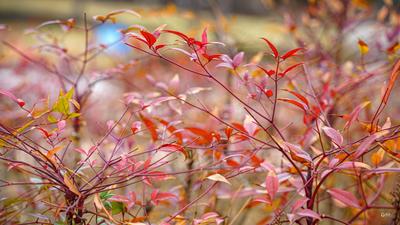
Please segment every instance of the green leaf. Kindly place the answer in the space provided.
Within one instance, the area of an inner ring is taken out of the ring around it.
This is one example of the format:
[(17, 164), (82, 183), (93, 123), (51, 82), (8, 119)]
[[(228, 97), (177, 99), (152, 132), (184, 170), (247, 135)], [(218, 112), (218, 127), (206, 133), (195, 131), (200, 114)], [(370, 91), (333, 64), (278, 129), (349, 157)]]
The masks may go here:
[(28, 122), (21, 127), (16, 130), (16, 134), (22, 133), (22, 131), (23, 131), (27, 128), (33, 123), (36, 121), (34, 120), (32, 120)]
[(54, 116), (50, 115), (49, 115), (47, 119), (48, 121), (52, 123), (56, 123), (57, 121), (57, 120)]
[(74, 92), (74, 88), (72, 87), (65, 95), (66, 99), (68, 100), (72, 99)]
[(70, 118), (75, 118), (80, 116), (80, 113), (72, 112), (74, 113), (69, 114), (68, 117), (68, 118), (72, 119)]
[(123, 203), (119, 202), (111, 202), (111, 211), (113, 215), (115, 215), (120, 213), (124, 211), (124, 207)]
[(115, 195), (107, 191), (105, 192), (101, 192), (99, 196), (101, 200), (106, 200), (112, 197), (113, 196)]

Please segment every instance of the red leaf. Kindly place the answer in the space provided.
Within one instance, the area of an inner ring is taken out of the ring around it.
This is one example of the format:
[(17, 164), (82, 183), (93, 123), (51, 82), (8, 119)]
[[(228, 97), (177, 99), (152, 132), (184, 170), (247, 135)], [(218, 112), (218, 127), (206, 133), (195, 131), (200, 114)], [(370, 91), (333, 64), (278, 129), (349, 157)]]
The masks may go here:
[(152, 47), (157, 40), (155, 36), (152, 34), (144, 30), (141, 30), (140, 32), (142, 35), (146, 40), (148, 46), (151, 47)]
[(160, 45), (156, 45), (155, 48), (156, 51), (166, 46), (166, 44), (158, 44)]
[(178, 151), (182, 153), (183, 155), (184, 153), (185, 158), (188, 158), (188, 154), (185, 150), (181, 145), (173, 144), (164, 144), (159, 147), (160, 151), (162, 149), (165, 151)]
[(158, 139), (158, 135), (157, 133), (155, 124), (149, 119), (140, 114), (140, 117), (145, 125), (148, 129), (151, 135), (153, 141), (157, 141)]
[(183, 138), (182, 133), (176, 131), (178, 130), (177, 128), (166, 121), (160, 118), (159, 119), (157, 119), (161, 122), (160, 123), (164, 125), (169, 132), (174, 135), (177, 139), (176, 143), (179, 145), (182, 144), (183, 140)]
[(162, 32), (171, 33), (180, 37), (187, 42), (189, 39), (190, 38), (186, 35), (180, 32), (172, 30), (162, 30)]
[(307, 99), (302, 95), (293, 91), (287, 89), (283, 89), (286, 91), (290, 93), (295, 96), (304, 103), (308, 106), (309, 106), (309, 103)]
[(228, 140), (231, 136), (233, 131), (234, 130), (230, 127), (226, 127), (225, 130), (225, 134)]
[(266, 74), (269, 76), (271, 76), (275, 74), (275, 70), (268, 70), (260, 66), (256, 66), (259, 68)]
[(283, 71), (282, 75), (283, 74), (282, 76), (286, 75), (286, 74), (298, 66), (304, 64), (302, 63), (297, 63), (299, 64), (295, 64), (289, 67), (284, 71)]
[(231, 159), (227, 159), (226, 161), (227, 165), (231, 166), (232, 167), (239, 167), (240, 165), (240, 163), (236, 162), (236, 161)]
[(282, 56), (280, 57), (284, 60), (290, 57), (295, 56), (295, 54), (299, 51), (305, 49), (303, 48), (295, 48), (297, 49), (293, 49), (289, 51)]
[(51, 133), (50, 133), (46, 130), (44, 128), (38, 127), (36, 128), (41, 131), (47, 139), (48, 138), (51, 136)]
[(262, 38), (268, 45), (271, 50), (272, 51), (275, 58), (278, 58), (279, 56), (278, 50), (277, 49), (268, 39), (264, 38)]
[(271, 90), (266, 90), (265, 89), (264, 94), (269, 98), (273, 96), (273, 91)]
[(141, 129), (141, 123), (140, 121), (136, 121), (132, 123), (131, 128), (132, 133), (135, 134)]
[(346, 205), (347, 206), (358, 208), (361, 208), (358, 201), (356, 197), (351, 193), (350, 192), (335, 188), (331, 188), (331, 189), (327, 191), (333, 198)]
[(301, 103), (295, 100), (283, 98), (279, 98), (278, 100), (282, 101), (287, 102), (296, 106), (305, 111), (307, 111), (308, 107), (303, 103)]

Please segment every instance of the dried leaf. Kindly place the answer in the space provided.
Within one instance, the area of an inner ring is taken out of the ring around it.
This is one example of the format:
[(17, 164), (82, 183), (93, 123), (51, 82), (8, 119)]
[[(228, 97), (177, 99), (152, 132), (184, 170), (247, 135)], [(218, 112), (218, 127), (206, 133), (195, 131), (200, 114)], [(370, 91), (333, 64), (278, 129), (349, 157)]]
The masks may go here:
[(227, 184), (231, 185), (231, 184), (225, 177), (220, 174), (216, 173), (218, 174), (214, 174), (207, 177), (207, 179), (215, 181), (227, 183)]
[(69, 176), (68, 173), (65, 173), (63, 177), (64, 181), (64, 183), (68, 188), (69, 190), (79, 196), (81, 195), (81, 194), (73, 181)]

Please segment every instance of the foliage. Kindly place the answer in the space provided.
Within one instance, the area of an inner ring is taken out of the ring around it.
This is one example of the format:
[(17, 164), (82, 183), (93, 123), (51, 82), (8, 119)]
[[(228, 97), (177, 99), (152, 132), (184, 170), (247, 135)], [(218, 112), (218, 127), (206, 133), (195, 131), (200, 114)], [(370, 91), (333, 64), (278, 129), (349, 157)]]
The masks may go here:
[[(392, 2), (387, 1), (378, 13), (376, 23), (384, 37), (371, 42), (358, 38), (350, 45), (359, 52), (348, 57), (350, 47), (345, 46), (346, 35), (370, 17), (371, 6), (361, 1), (336, 0), (332, 1), (310, 1), (300, 22), (288, 14), (284, 17), (290, 36), (299, 46), (285, 51), (263, 36), (259, 41), (265, 46), (253, 58), (231, 46), (210, 38), (212, 27), (205, 28), (197, 36), (171, 29), (164, 25), (152, 30), (136, 24), (120, 31), (123, 37), (113, 44), (98, 44), (91, 34), (100, 26), (115, 22), (121, 14), (140, 16), (133, 10), (117, 10), (105, 15), (95, 16), (92, 24), (85, 14), (81, 25), (75, 19), (47, 21), (29, 32), (40, 42), (34, 51), (24, 50), (7, 40), (3, 40), (3, 46), (18, 55), (24, 64), (4, 63), (27, 81), (0, 90), (2, 101), (1, 106), (2, 116), (0, 124), (0, 159), (5, 172), (1, 178), (0, 223), (5, 224), (26, 223), (57, 224), (245, 224), (247, 219), (260, 224), (323, 224), (330, 221), (341, 224), (361, 224), (376, 219), (386, 225), (391, 218), (382, 218), (382, 211), (398, 220), (398, 187), (392, 197), (386, 193), (396, 187), (396, 175), (399, 171), (399, 128), (395, 101), (393, 97), (400, 68), (398, 55), (399, 23), (390, 18), (399, 17)], [(83, 51), (74, 53), (63, 47), (62, 41), (45, 29), (49, 26), (61, 26), (64, 35), (76, 31), (82, 33), (84, 41)], [(131, 47), (134, 55), (123, 56), (124, 60), (110, 67), (101, 57), (112, 46), (122, 42)], [(118, 82), (120, 90), (103, 88), (101, 97), (96, 99), (96, 89), (100, 84)], [(41, 83), (30, 82), (24, 65), (40, 74)], [(329, 33), (320, 38), (316, 31)]]

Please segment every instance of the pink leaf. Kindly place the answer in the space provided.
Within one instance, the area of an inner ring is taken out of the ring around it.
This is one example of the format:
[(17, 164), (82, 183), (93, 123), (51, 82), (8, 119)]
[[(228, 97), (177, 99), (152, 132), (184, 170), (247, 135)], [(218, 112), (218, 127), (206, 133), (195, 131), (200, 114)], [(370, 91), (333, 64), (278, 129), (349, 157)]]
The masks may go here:
[(136, 203), (136, 193), (134, 192), (129, 192), (128, 194), (129, 202), (127, 206), (128, 208), (128, 210), (133, 207)]
[(171, 193), (167, 192), (161, 192), (157, 190), (154, 190), (151, 195), (151, 199), (154, 204), (157, 205), (158, 205), (159, 201), (161, 201), (171, 199), (178, 199), (177, 196)]
[(236, 68), (242, 63), (244, 55), (244, 52), (239, 52), (239, 53), (235, 55), (232, 61), (232, 64), (234, 68)]
[(335, 200), (337, 200), (345, 205), (350, 207), (361, 208), (358, 201), (356, 197), (351, 193), (350, 192), (335, 188), (331, 188), (331, 189), (327, 191)]
[(346, 128), (350, 127), (353, 122), (358, 119), (360, 113), (363, 108), (367, 106), (370, 102), (365, 102), (361, 104), (356, 107), (350, 114), (347, 119), (347, 121), (345, 125), (345, 129)]
[(355, 152), (355, 153), (354, 157), (357, 158), (364, 154), (369, 148), (372, 144), (373, 143), (380, 137), (384, 135), (389, 132), (386, 129), (385, 131), (377, 132), (371, 135), (362, 141)]
[(360, 168), (364, 168), (368, 170), (372, 169), (371, 168), (370, 166), (364, 163), (360, 162), (355, 162), (347, 161), (349, 162), (344, 162), (337, 166), (336, 169), (351, 169)]
[(115, 195), (111, 197), (108, 200), (112, 202), (119, 202), (128, 204), (130, 200), (125, 196), (121, 195)]
[(267, 198), (267, 196), (263, 197), (261, 197), (255, 198), (251, 201), (254, 202), (264, 203), (270, 205), (272, 203), (270, 199)]
[(22, 99), (17, 98), (15, 95), (8, 91), (4, 90), (0, 90), (0, 94), (4, 95), (8, 97), (15, 102), (21, 107), (22, 107), (26, 104), (25, 103)]
[(203, 30), (202, 37), (202, 43), (204, 44), (208, 43), (207, 32), (207, 27)]
[(276, 175), (272, 173), (271, 174), (273, 175), (268, 175), (266, 178), (266, 188), (271, 199), (272, 200), (273, 200), (275, 196), (278, 191), (279, 185), (279, 181)]
[(305, 205), (309, 199), (305, 197), (298, 199), (292, 206), (291, 208), (291, 212), (294, 212), (302, 207), (304, 206), (302, 205)]
[(322, 128), (322, 129), (327, 136), (336, 144), (340, 146), (341, 144), (342, 146), (343, 140), (343, 136), (336, 130), (330, 127), (325, 127), (327, 126), (323, 127)]
[(300, 216), (309, 217), (319, 220), (321, 220), (321, 218), (319, 214), (309, 209), (300, 209), (295, 213)]
[(60, 131), (64, 130), (64, 129), (66, 125), (66, 121), (64, 120), (60, 120), (57, 124), (58, 130)]
[(253, 118), (249, 115), (246, 115), (245, 119), (243, 123), (243, 126), (245, 130), (246, 130), (249, 135), (254, 135), (256, 131), (258, 126), (257, 125)]

